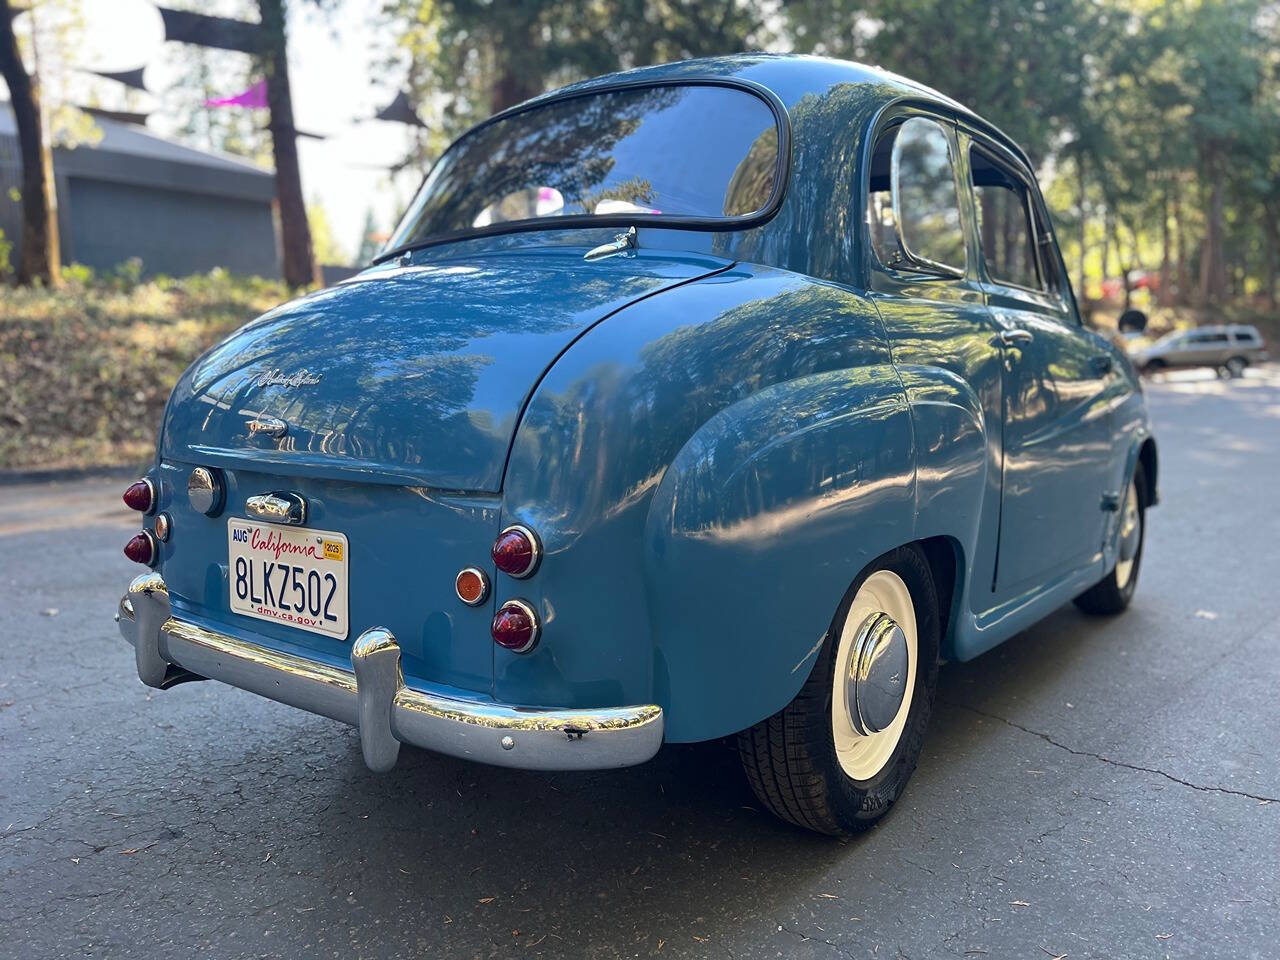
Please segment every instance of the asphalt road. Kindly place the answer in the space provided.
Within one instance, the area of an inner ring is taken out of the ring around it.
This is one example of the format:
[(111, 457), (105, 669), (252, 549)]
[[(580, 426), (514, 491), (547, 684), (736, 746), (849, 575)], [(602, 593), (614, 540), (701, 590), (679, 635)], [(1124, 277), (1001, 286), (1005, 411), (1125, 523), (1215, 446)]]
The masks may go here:
[(907, 795), (879, 828), (846, 844), (792, 830), (759, 810), (723, 744), (667, 749), (641, 768), (606, 774), (542, 775), (488, 768), (410, 750), (389, 776), (366, 772), (354, 730), (211, 683), (186, 685), (162, 694), (141, 686), (111, 616), (134, 567), (119, 554), (133, 521), (117, 501), (119, 480), (0, 489), (0, 957), (619, 957), (1273, 958), (1280, 949), (1280, 370), (1233, 382), (1182, 379), (1149, 388), (1161, 448), (1163, 505), (1154, 510), (1135, 607), (1118, 619), (1090, 620), (1069, 607), (977, 661), (944, 667), (930, 741)]

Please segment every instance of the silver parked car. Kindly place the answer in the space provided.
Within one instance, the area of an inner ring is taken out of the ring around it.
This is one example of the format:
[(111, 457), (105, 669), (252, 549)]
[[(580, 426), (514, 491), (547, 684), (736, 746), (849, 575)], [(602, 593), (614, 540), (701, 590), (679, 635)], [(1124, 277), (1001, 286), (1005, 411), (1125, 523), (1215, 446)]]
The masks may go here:
[(1166, 335), (1151, 345), (1134, 353), (1133, 360), (1136, 367), (1144, 373), (1152, 373), (1167, 369), (1198, 367), (1209, 367), (1232, 377), (1240, 377), (1249, 365), (1267, 361), (1268, 354), (1261, 336), (1255, 327), (1250, 325), (1213, 325), (1186, 331), (1176, 331)]

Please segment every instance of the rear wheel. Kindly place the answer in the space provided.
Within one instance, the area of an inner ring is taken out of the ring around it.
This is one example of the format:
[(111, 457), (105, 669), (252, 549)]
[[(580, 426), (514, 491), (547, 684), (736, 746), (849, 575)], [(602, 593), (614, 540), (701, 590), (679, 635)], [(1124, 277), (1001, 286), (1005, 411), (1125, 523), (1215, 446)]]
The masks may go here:
[(867, 829), (885, 815), (902, 792), (917, 763), (930, 716), (937, 675), (940, 636), (938, 602), (930, 570), (920, 549), (906, 546), (881, 557), (853, 583), (839, 607), (814, 668), (802, 690), (786, 708), (739, 735), (739, 751), (750, 783), (759, 801), (778, 816), (799, 826), (837, 836)]
[(1248, 364), (1247, 358), (1236, 356), (1228, 359), (1225, 365), (1225, 369), (1231, 378), (1239, 378), (1243, 376)]
[(1116, 614), (1127, 608), (1135, 591), (1144, 542), (1145, 530), (1146, 487), (1143, 466), (1138, 463), (1121, 508), (1119, 539), (1116, 564), (1106, 577), (1076, 598), (1074, 602), (1083, 612), (1100, 615)]

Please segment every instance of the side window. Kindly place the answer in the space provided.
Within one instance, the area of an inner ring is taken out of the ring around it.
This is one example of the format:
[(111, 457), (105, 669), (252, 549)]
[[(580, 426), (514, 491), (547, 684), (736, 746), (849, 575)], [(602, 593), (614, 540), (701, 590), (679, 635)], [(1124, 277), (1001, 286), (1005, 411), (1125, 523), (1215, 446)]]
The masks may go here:
[(966, 263), (966, 249), (949, 141), (941, 124), (918, 116), (883, 132), (872, 156), (868, 205), (868, 229), (873, 249), (882, 264), (907, 271), (920, 268), (941, 267), (963, 274)]
[(1042, 272), (1036, 244), (1035, 216), (1028, 191), (1023, 181), (983, 150), (974, 146), (970, 155), (973, 184), (981, 245), (988, 275), (992, 280), (1037, 290), (1051, 288)]

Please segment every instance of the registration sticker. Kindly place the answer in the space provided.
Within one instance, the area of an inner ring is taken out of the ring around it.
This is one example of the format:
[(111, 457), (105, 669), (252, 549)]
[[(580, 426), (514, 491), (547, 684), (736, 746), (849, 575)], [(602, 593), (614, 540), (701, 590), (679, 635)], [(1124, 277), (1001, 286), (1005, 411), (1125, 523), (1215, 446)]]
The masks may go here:
[(289, 527), (236, 518), (227, 519), (230, 607), (235, 613), (280, 623), (343, 640), (348, 634), (348, 540), (342, 533)]

